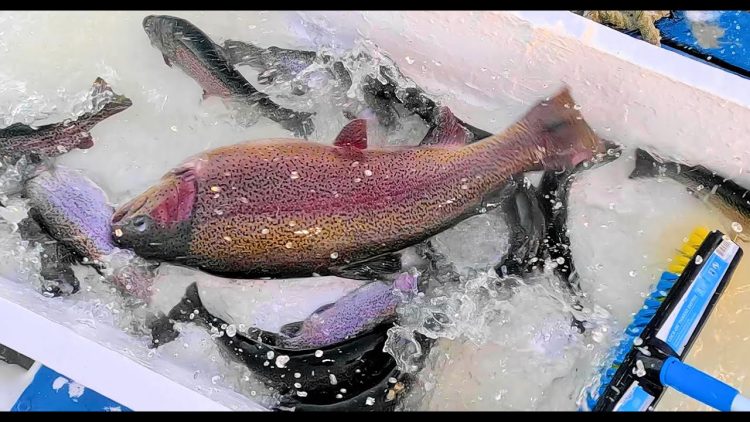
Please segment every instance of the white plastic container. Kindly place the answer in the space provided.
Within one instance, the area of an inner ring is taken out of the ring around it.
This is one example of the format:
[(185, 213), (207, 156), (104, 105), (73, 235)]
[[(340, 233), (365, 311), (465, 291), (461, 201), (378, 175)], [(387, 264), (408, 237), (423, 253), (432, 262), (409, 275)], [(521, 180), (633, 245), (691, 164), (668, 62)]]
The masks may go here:
[[(273, 12), (268, 15), (286, 23), (301, 36), (300, 43), (313, 47), (333, 41), (345, 49), (357, 37), (369, 38), (397, 63), (404, 73), (429, 92), (436, 94), (460, 116), (471, 116), (470, 123), (497, 132), (524, 113), (529, 106), (567, 83), (588, 122), (603, 136), (624, 144), (645, 143), (671, 151), (676, 158), (703, 163), (750, 185), (750, 156), (746, 153), (734, 159), (750, 142), (750, 81), (631, 38), (567, 12), (376, 12)], [(77, 320), (73, 310), (52, 306), (47, 299), (19, 290), (16, 282), (0, 279), (0, 342), (134, 410), (263, 410), (255, 402), (228, 389), (195, 382), (192, 370), (175, 364), (166, 357), (150, 358), (130, 350), (131, 337), (116, 328), (97, 324), (94, 328)], [(212, 19), (228, 19), (237, 12), (216, 12)], [(678, 137), (682, 146), (678, 151), (668, 148)]]

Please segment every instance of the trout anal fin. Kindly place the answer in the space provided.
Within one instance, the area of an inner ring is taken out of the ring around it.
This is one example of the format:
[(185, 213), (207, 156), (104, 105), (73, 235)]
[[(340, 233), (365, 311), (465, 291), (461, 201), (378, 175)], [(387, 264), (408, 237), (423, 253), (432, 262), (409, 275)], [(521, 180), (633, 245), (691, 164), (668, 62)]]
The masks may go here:
[(338, 147), (349, 147), (362, 150), (366, 149), (368, 144), (367, 133), (367, 123), (366, 119), (354, 119), (345, 126), (342, 129), (334, 141), (334, 145)]
[(375, 257), (369, 260), (332, 268), (328, 269), (333, 274), (345, 278), (357, 280), (363, 280), (388, 279), (394, 274), (402, 270), (401, 256), (400, 253), (390, 253)]

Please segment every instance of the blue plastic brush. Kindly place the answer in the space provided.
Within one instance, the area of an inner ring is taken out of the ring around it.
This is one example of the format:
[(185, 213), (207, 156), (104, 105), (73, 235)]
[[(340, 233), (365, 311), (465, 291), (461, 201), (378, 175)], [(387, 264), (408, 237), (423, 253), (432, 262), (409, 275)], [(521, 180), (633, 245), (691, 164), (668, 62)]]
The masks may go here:
[(736, 389), (713, 377), (682, 362), (729, 281), (743, 253), (741, 248), (718, 230), (710, 232), (707, 228), (697, 228), (688, 238), (639, 311), (625, 331), (624, 338), (613, 352), (613, 363), (602, 370), (597, 386), (587, 391), (580, 410), (607, 411), (652, 411), (666, 389), (670, 387), (692, 398), (721, 411), (750, 411), (750, 399), (740, 394)]

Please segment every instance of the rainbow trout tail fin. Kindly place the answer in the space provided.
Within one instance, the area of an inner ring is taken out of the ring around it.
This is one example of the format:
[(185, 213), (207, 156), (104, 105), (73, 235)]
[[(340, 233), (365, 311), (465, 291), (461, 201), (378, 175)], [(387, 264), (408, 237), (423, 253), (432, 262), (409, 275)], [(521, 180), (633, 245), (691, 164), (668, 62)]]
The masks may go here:
[(568, 170), (592, 158), (597, 154), (606, 153), (606, 146), (591, 128), (583, 118), (570, 93), (569, 88), (566, 87), (554, 97), (536, 104), (510, 132), (524, 138), (526, 142), (531, 142), (535, 147), (532, 151), (540, 165), (540, 169), (551, 170)]

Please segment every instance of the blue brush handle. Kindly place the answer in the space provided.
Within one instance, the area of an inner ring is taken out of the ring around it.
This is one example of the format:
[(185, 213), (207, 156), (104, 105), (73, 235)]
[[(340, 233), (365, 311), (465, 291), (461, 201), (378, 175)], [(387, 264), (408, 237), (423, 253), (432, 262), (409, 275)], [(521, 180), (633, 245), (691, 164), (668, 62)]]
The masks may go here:
[(672, 356), (665, 360), (660, 373), (660, 380), (663, 385), (671, 387), (692, 398), (721, 411), (745, 411), (750, 410), (750, 399), (740, 395), (739, 391), (723, 382), (678, 360)]

